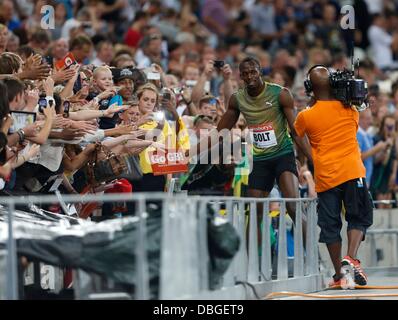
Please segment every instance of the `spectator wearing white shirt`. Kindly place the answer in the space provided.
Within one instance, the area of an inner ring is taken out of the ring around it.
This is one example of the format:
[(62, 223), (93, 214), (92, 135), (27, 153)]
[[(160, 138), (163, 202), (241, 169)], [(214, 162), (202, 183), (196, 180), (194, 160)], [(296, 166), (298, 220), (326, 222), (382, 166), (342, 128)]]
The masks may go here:
[(167, 60), (162, 51), (162, 37), (160, 33), (152, 33), (154, 34), (147, 35), (143, 38), (140, 44), (140, 48), (136, 52), (135, 56), (135, 60), (139, 69), (150, 67), (152, 63), (155, 63), (161, 65), (163, 69), (167, 68)]
[(99, 42), (96, 49), (97, 49), (97, 57), (92, 61), (92, 65), (93, 64), (97, 67), (105, 65), (110, 65), (114, 57), (114, 50), (112, 42), (105, 40), (100, 42)]
[(398, 36), (397, 32), (392, 35), (389, 34), (387, 28), (387, 20), (385, 16), (376, 13), (373, 17), (373, 21), (371, 26), (368, 31), (368, 35), (369, 39), (372, 58), (378, 68), (382, 69), (398, 67), (398, 63), (393, 60), (393, 53), (398, 51)]

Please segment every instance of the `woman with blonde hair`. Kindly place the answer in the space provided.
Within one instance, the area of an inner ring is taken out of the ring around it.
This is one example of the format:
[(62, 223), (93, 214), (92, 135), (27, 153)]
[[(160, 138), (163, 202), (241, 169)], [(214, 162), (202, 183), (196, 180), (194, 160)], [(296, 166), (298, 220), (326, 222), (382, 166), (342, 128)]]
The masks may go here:
[(0, 23), (0, 54), (6, 51), (7, 43), (8, 45), (9, 35), (9, 31), (6, 25)]
[[(137, 89), (138, 106), (141, 117), (146, 122), (138, 127), (147, 131), (146, 140), (156, 138), (157, 143), (164, 144), (165, 149), (177, 149), (182, 148), (184, 151), (189, 150), (189, 138), (187, 130), (182, 120), (176, 112), (176, 100), (174, 95), (169, 89), (170, 99), (166, 99), (167, 95), (160, 96), (159, 92), (156, 86), (150, 83), (146, 83)], [(144, 175), (142, 180), (138, 181), (134, 184), (134, 191), (139, 192), (157, 191), (161, 192), (165, 190), (166, 180), (166, 175), (154, 175), (150, 161), (150, 154), (155, 151), (160, 151), (153, 147), (149, 147), (140, 153), (140, 164)], [(175, 122), (175, 126), (171, 126), (165, 116), (166, 113), (172, 117)]]

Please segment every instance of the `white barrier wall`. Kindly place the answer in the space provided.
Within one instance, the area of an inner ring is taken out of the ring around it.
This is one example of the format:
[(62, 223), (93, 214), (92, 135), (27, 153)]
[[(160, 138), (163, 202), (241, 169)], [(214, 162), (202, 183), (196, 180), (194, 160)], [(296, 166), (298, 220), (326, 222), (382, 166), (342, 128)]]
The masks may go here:
[[(374, 215), (373, 224), (369, 230), (364, 242), (363, 241), (358, 253), (358, 257), (361, 261), (362, 267), (394, 267), (398, 266), (398, 232), (394, 234), (383, 232), (388, 230), (389, 233), (394, 229), (398, 231), (398, 209), (374, 209)], [(321, 261), (324, 268), (332, 270), (333, 269), (326, 246), (323, 244), (319, 244), (319, 248)], [(347, 250), (347, 232), (346, 234), (347, 224), (343, 217), (343, 226), (341, 234), (343, 241), (343, 257)]]

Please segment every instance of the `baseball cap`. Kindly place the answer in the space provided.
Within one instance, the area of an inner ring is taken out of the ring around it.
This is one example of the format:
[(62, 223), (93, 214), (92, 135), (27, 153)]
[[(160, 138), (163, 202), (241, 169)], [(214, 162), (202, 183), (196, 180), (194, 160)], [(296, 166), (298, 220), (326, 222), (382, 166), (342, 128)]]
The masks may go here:
[(126, 68), (120, 69), (122, 68), (112, 68), (111, 71), (112, 71), (113, 79), (115, 83), (127, 78), (133, 80), (134, 80), (133, 76), (133, 72), (130, 69)]
[(201, 105), (203, 103), (215, 104), (219, 103), (219, 102), (218, 98), (212, 95), (207, 94), (203, 96), (202, 96), (200, 100), (199, 101), (199, 105)]

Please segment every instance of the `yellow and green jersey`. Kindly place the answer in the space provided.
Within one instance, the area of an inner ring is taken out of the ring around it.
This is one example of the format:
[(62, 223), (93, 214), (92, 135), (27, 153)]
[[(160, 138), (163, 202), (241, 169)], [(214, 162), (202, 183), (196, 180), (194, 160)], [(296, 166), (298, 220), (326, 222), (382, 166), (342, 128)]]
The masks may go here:
[(250, 130), (251, 140), (253, 147), (253, 160), (258, 161), (270, 159), (293, 152), (293, 142), (288, 130), (288, 124), (282, 108), (279, 102), (279, 98), (282, 87), (276, 84), (266, 82), (264, 89), (258, 96), (252, 97), (248, 94), (246, 88), (239, 89), (235, 94), (238, 104), (238, 108), (245, 118)]

